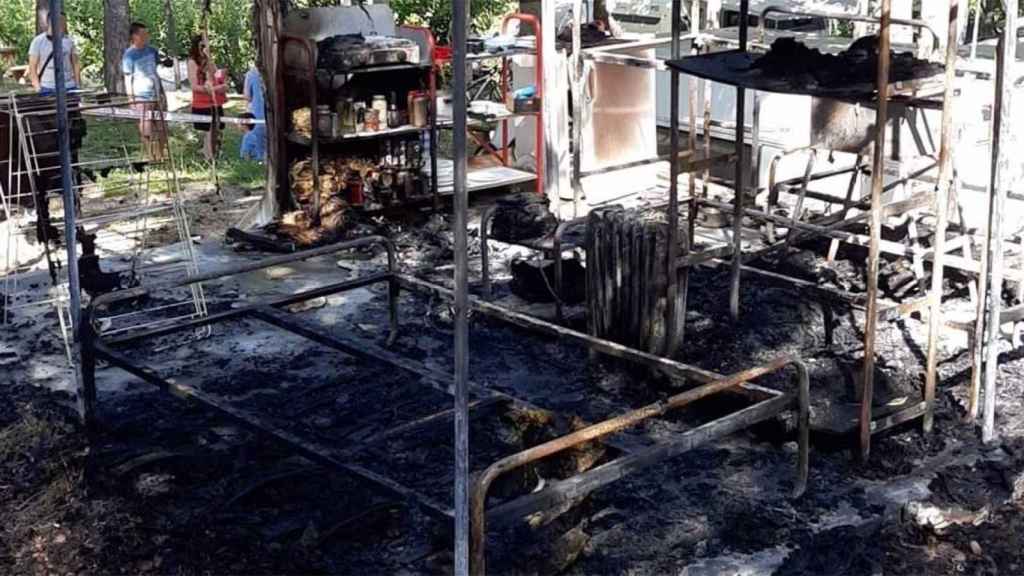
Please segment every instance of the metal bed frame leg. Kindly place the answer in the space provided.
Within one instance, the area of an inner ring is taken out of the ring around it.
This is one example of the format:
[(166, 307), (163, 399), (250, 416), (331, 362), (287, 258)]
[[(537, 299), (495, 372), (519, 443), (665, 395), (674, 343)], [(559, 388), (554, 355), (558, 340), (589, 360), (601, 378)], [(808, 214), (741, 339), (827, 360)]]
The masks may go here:
[(959, 0), (950, 0), (947, 43), (945, 85), (941, 131), (940, 137), (939, 166), (940, 171), (936, 199), (937, 217), (933, 247), (934, 253), (931, 290), (930, 294), (929, 335), (926, 380), (924, 394), (926, 406), (923, 423), (924, 432), (930, 432), (934, 424), (934, 402), (937, 376), (938, 352), (938, 340), (942, 330), (942, 302), (946, 232), (948, 223), (950, 190), (952, 186), (952, 172), (951, 149), (953, 134), (953, 115), (954, 97), (952, 86), (955, 80), (955, 68), (958, 44)]
[(797, 479), (793, 494), (793, 498), (800, 498), (805, 492), (808, 484), (809, 472), (810, 417), (810, 385), (808, 369), (801, 361), (793, 364), (797, 371), (798, 383), (798, 456)]
[(1010, 150), (1014, 149), (1012, 121), (1013, 80), (1007, 81), (1005, 72), (1014, 69), (1017, 25), (1018, 0), (1004, 0), (1006, 21), (997, 52), (996, 95), (993, 117), (993, 168), (988, 232), (990, 285), (987, 294), (989, 302), (984, 338), (986, 347), (983, 380), (984, 384), (982, 440), (989, 443), (995, 439), (995, 416), (998, 370), (998, 344), (1001, 316), (1004, 269), (1003, 238), (1003, 217), (1008, 191), (1014, 180), (1010, 160)]
[[(454, 162), (453, 204), (454, 210), (455, 293), (454, 306), (455, 323), (454, 350), (455, 359), (454, 376), (454, 425), (455, 479), (453, 507), (455, 514), (454, 572), (456, 576), (468, 576), (471, 569), (470, 556), (469, 476), (468, 367), (468, 286), (467, 213), (468, 209), (467, 184), (467, 141), (466, 62), (468, 2), (452, 2), (453, 28), (452, 43), (454, 47), (453, 61)], [(541, 141), (537, 141), (539, 173), (543, 157)]]
[[(679, 250), (678, 241), (679, 210), (678, 181), (680, 170), (678, 157), (680, 148), (679, 119), (680, 73), (673, 68), (670, 72), (670, 144), (671, 152), (669, 161), (670, 167), (669, 199), (667, 211), (667, 294), (665, 314), (666, 329), (665, 340), (665, 354), (670, 357), (674, 354), (679, 343), (678, 308), (677, 292), (679, 284), (678, 257)], [(677, 0), (672, 3), (672, 22), (671, 56), (674, 61), (679, 58), (681, 50), (680, 36), (681, 2)]]
[(95, 378), (96, 368), (96, 359), (94, 347), (94, 342), (96, 335), (92, 323), (83, 323), (80, 329), (81, 352), (80, 359), (80, 387), (77, 394), (77, 406), (80, 418), (86, 430), (89, 436), (96, 429), (96, 408), (97, 394)]
[[(740, 288), (742, 269), (742, 234), (744, 183), (746, 175), (745, 164), (745, 139), (746, 89), (736, 87), (736, 116), (735, 139), (736, 161), (735, 171), (733, 225), (733, 247), (730, 296), (730, 314), (733, 321), (738, 321), (740, 313)], [(749, 12), (749, 0), (740, 0), (739, 51), (746, 51), (748, 47), (748, 22), (746, 17)]]
[(481, 216), (480, 231), (481, 253), (481, 264), (482, 268), (481, 272), (484, 296), (488, 298), (492, 296), (492, 287), (490, 271), (489, 236), (490, 225), (496, 211), (496, 208), (492, 206), (485, 209)]
[(387, 346), (392, 346), (397, 339), (399, 332), (399, 303), (401, 286), (397, 276), (397, 256), (394, 250), (389, 250), (387, 254), (388, 258), (388, 268), (391, 274), (388, 283), (389, 330), (389, 335), (387, 341)]
[(881, 0), (881, 13), (879, 37), (879, 57), (876, 84), (878, 90), (877, 125), (872, 173), (872, 181), (867, 300), (864, 348), (864, 368), (859, 426), (859, 453), (861, 460), (866, 461), (870, 454), (873, 412), (873, 396), (875, 361), (875, 342), (878, 323), (878, 279), (882, 218), (881, 199), (884, 183), (884, 172), (886, 133), (888, 122), (889, 81), (891, 34), (891, 0)]

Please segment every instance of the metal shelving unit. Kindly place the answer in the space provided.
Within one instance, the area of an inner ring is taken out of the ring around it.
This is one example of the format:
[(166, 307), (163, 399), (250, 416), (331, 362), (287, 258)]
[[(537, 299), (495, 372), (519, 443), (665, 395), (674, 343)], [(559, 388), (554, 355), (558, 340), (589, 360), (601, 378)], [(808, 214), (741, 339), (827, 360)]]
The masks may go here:
[[(503, 148), (499, 150), (487, 150), (501, 161), (502, 165), (479, 168), (468, 168), (468, 191), (473, 192), (510, 186), (535, 181), (537, 194), (544, 195), (544, 136), (541, 110), (544, 106), (543, 85), (543, 55), (540, 48), (543, 34), (539, 19), (533, 15), (516, 13), (505, 16), (501, 31), (506, 32), (510, 23), (516, 21), (528, 24), (534, 29), (536, 39), (534, 48), (515, 47), (495, 52), (465, 54), (466, 64), (494, 60), (502, 60), (501, 85), (503, 98), (507, 96), (510, 74), (508, 59), (518, 56), (534, 56), (536, 60), (534, 68), (537, 99), (541, 108), (536, 111), (507, 111), (495, 117), (475, 120), (479, 124), (496, 123), (501, 125)], [(532, 118), (535, 123), (537, 172), (533, 173), (512, 167), (509, 152), (509, 122), (517, 118)], [(439, 193), (444, 195), (452, 192), (452, 186), (441, 186)], [(449, 121), (438, 121), (438, 126), (444, 128), (453, 127), (453, 122)], [(471, 118), (469, 126), (475, 122)]]
[[(937, 182), (932, 191), (925, 192), (918, 202), (882, 204), (887, 138), (887, 129), (875, 129), (870, 198), (867, 222), (870, 226), (868, 268), (868, 288), (866, 298), (847, 298), (850, 302), (862, 306), (867, 316), (864, 341), (864, 377), (858, 427), (861, 457), (868, 457), (872, 435), (907, 421), (923, 417), (925, 431), (931, 430), (938, 355), (938, 334), (942, 327), (941, 293), (945, 264), (948, 208), (952, 183), (951, 164), (953, 83), (957, 53), (957, 25), (955, 17), (949, 26), (941, 107), (943, 111)], [(779, 224), (800, 232), (802, 238), (824, 236), (845, 242), (851, 240), (851, 235), (840, 230), (849, 224), (849, 218), (823, 226), (816, 226), (795, 218), (782, 217), (745, 205), (745, 182), (751, 166), (745, 140), (745, 97), (747, 88), (784, 90), (742, 81), (722, 60), (747, 58), (748, 42), (749, 0), (740, 2), (738, 49), (714, 55), (685, 58), (680, 54), (680, 0), (673, 0), (672, 60), (668, 64), (672, 77), (672, 101), (677, 102), (679, 74), (686, 73), (736, 86), (735, 165), (732, 205), (717, 203), (704, 198), (692, 198), (689, 215), (691, 231), (699, 209), (731, 210), (732, 226), (729, 261), (731, 265), (730, 311), (735, 321), (740, 317), (741, 278), (745, 274), (758, 274), (789, 285), (799, 285), (799, 281), (777, 273), (766, 273), (746, 265), (752, 255), (744, 250), (744, 217)], [(906, 315), (917, 311), (927, 311), (930, 325), (926, 379), (922, 401), (900, 410), (879, 415), (871, 406), (874, 384), (876, 331), (883, 315)], [(933, 269), (929, 294), (920, 300), (885, 306), (879, 296), (878, 275), (882, 246), (881, 231), (884, 218), (922, 207), (932, 207), (937, 215), (931, 253)], [(873, 105), (879, 118), (887, 118), (893, 87), (890, 80), (890, 60), (891, 0), (883, 0), (881, 5), (879, 57), (874, 100), (857, 99), (861, 104)], [(669, 233), (675, 233), (678, 216), (678, 169), (674, 169), (670, 180)], [(675, 105), (671, 115), (672, 147), (671, 159), (678, 158), (681, 148), (678, 136), (679, 116)], [(956, 15), (960, 0), (950, 0), (951, 13)], [(819, 17), (845, 19), (840, 15), (812, 14)], [(675, 277), (676, 261), (669, 259)], [(677, 325), (673, 317), (667, 321), (669, 326)], [(686, 311), (671, 310), (669, 314), (680, 314)], [(695, 254), (683, 260), (692, 263)], [(856, 218), (857, 222), (864, 223), (865, 218)], [(836, 95), (848, 100), (850, 95)], [(693, 153), (694, 143), (692, 137), (690, 147)], [(815, 94), (827, 98), (830, 94)]]
[[(313, 174), (320, 175), (321, 145), (333, 145), (361, 140), (365, 141), (404, 137), (425, 132), (429, 133), (430, 151), (430, 191), (436, 208), (438, 203), (437, 168), (437, 138), (435, 41), (429, 29), (403, 25), (404, 29), (415, 30), (422, 34), (426, 41), (428, 54), (425, 62), (365, 66), (333, 72), (332, 79), (338, 76), (350, 77), (361, 74), (407, 73), (426, 74), (429, 98), (427, 125), (423, 127), (405, 126), (343, 135), (337, 138), (324, 137), (320, 134), (318, 106), (319, 99), (318, 56), (316, 42), (308, 38), (283, 35), (279, 45), (279, 60), (285, 62), (285, 50), (290, 45), (298, 45), (305, 54), (307, 66), (303, 67), (283, 65), (282, 72), (286, 79), (296, 80), (305, 84), (308, 90), (311, 124), (308, 137), (288, 129), (289, 119), (282, 119), (283, 140), (299, 145), (309, 147)], [(319, 221), (320, 177), (313, 177), (312, 219), (315, 223)], [(287, 153), (281, 167), (285, 171), (290, 163)], [(287, 105), (283, 101), (277, 109), (287, 112)], [(284, 98), (283, 90), (280, 97)]]

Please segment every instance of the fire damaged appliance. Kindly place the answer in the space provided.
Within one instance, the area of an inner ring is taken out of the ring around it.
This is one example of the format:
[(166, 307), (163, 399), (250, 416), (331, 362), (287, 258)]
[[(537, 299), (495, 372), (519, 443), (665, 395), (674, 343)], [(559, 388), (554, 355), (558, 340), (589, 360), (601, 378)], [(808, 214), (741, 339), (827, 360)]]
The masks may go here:
[(276, 108), (282, 121), (277, 136), (282, 158), (277, 175), (277, 185), (291, 191), (292, 207), (285, 206), (281, 218), (264, 229), (273, 237), (294, 249), (344, 240), (358, 213), (377, 212), (426, 200), (436, 200), (436, 153), (434, 39), (428, 29), (396, 26), (387, 5), (292, 10), (286, 18), (279, 47), (283, 78)]

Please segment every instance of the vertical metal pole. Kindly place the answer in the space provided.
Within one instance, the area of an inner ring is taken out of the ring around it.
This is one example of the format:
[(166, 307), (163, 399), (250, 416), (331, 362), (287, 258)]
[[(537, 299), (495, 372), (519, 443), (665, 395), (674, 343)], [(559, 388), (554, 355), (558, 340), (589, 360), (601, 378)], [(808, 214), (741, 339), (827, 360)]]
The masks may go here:
[[(679, 119), (680, 73), (674, 68), (670, 69), (670, 147), (671, 151), (669, 160), (670, 166), (669, 200), (667, 212), (668, 235), (667, 240), (667, 277), (668, 281), (665, 316), (666, 344), (665, 355), (672, 356), (678, 343), (678, 324), (677, 320), (678, 310), (677, 294), (678, 288), (678, 245), (679, 205), (678, 192), (680, 139), (679, 128)], [(681, 30), (681, 8), (682, 0), (673, 0), (671, 10), (672, 25), (671, 30), (671, 59), (676, 60), (680, 58), (681, 46), (680, 38)], [(691, 135), (695, 126), (690, 126)]]
[(583, 192), (581, 178), (582, 146), (583, 90), (582, 73), (582, 47), (581, 34), (582, 0), (574, 0), (572, 6), (572, 53), (571, 64), (572, 68), (571, 81), (572, 85), (571, 96), (572, 140), (573, 150), (571, 183), (573, 187), (573, 218), (578, 218), (582, 216), (582, 210)]
[(975, 59), (977, 55), (977, 50), (978, 44), (981, 13), (981, 4), (979, 1), (975, 6), (973, 13), (973, 24), (970, 55), (971, 60)]
[[(454, 340), (455, 354), (454, 378), (455, 404), (454, 432), (455, 466), (454, 508), (455, 515), (454, 572), (456, 576), (468, 576), (470, 570), (469, 527), (469, 483), (468, 374), (468, 329), (467, 212), (468, 208), (467, 185), (467, 142), (466, 61), (468, 0), (453, 2), (453, 64), (454, 208), (455, 293), (454, 298), (455, 332)], [(481, 558), (473, 568), (475, 573), (482, 573), (484, 566)]]
[(77, 400), (80, 416), (85, 423), (90, 424), (92, 419), (92, 403), (90, 399), (94, 394), (94, 389), (90, 389), (89, 382), (83, 375), (80, 362), (81, 346), (81, 297), (77, 250), (76, 225), (76, 209), (72, 183), (71, 154), (67, 109), (67, 98), (65, 78), (63, 48), (64, 31), (62, 24), (62, 0), (49, 0), (49, 15), (51, 30), (53, 55), (52, 64), (54, 72), (56, 97), (56, 114), (64, 219), (64, 241), (66, 246), (69, 301), (72, 341), (72, 367), (75, 371), (78, 388)]
[(933, 247), (934, 253), (931, 290), (930, 294), (929, 337), (925, 392), (926, 410), (922, 426), (925, 432), (931, 432), (933, 425), (935, 392), (937, 375), (938, 353), (938, 343), (942, 326), (942, 301), (944, 270), (945, 244), (949, 209), (949, 197), (952, 184), (952, 153), (954, 89), (958, 42), (959, 0), (949, 0), (948, 36), (947, 37), (942, 120), (940, 138), (939, 165), (939, 179), (936, 191), (936, 205), (937, 215)]
[(868, 270), (867, 304), (864, 347), (864, 373), (860, 419), (860, 458), (866, 460), (870, 453), (873, 391), (875, 363), (875, 344), (878, 319), (878, 279), (882, 217), (881, 197), (883, 192), (886, 136), (888, 121), (889, 76), (890, 62), (891, 0), (881, 0), (881, 24), (879, 34), (879, 52), (876, 84), (878, 92), (875, 147), (872, 171), (871, 222)]
[[(736, 158), (735, 173), (735, 186), (733, 224), (733, 252), (731, 276), (730, 303), (730, 315), (735, 322), (739, 319), (740, 307), (740, 287), (742, 264), (742, 223), (743, 217), (744, 183), (746, 176), (745, 124), (746, 90), (742, 88), (736, 87), (736, 110), (735, 143)], [(746, 51), (748, 47), (748, 32), (749, 0), (740, 0), (739, 50)]]
[(1017, 40), (1016, 35), (1018, 7), (1018, 0), (1004, 0), (1006, 19), (997, 54), (996, 91), (993, 117), (992, 178), (988, 233), (990, 284), (985, 292), (989, 303), (985, 332), (984, 394), (982, 438), (985, 443), (995, 440), (995, 414), (998, 368), (998, 344), (1002, 306), (1003, 270), (1003, 218), (1008, 190), (1012, 187), (1015, 167), (1011, 162), (1014, 151), (1012, 109), (1014, 75), (1007, 81), (1007, 73), (1015, 68)]
[(428, 109), (430, 116), (430, 125), (428, 133), (428, 142), (430, 149), (429, 157), (431, 174), (430, 179), (430, 184), (432, 199), (433, 210), (436, 211), (440, 210), (440, 196), (438, 186), (438, 154), (437, 150), (438, 144), (437, 93), (436, 84), (436, 78), (439, 71), (439, 66), (432, 55), (429, 85), (429, 98)]

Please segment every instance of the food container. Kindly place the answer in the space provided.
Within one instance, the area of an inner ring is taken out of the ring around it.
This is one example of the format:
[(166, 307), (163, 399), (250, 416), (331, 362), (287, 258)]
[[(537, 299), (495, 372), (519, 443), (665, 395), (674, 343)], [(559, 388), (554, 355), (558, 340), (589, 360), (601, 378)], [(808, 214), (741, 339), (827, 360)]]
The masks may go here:
[(374, 95), (371, 101), (370, 108), (378, 111), (378, 119), (382, 122), (386, 122), (388, 109), (388, 102), (386, 96), (382, 95)]
[(364, 121), (365, 131), (370, 132), (375, 132), (380, 130), (381, 126), (380, 122), (381, 116), (377, 108), (366, 108), (364, 115)]
[(333, 128), (333, 123), (331, 113), (331, 109), (329, 105), (317, 105), (317, 129), (318, 133), (321, 137), (330, 136)]
[(416, 127), (424, 127), (428, 125), (429, 105), (429, 98), (427, 94), (422, 92), (417, 92), (412, 95), (409, 109), (410, 123)]
[(392, 103), (389, 107), (387, 115), (387, 124), (389, 128), (397, 128), (403, 125), (402, 119), (402, 115), (398, 109), (396, 104)]
[(367, 109), (364, 102), (355, 102), (353, 105), (353, 112), (355, 124), (355, 133), (366, 132), (365, 121), (365, 114)]
[(351, 206), (361, 206), (365, 203), (364, 188), (364, 183), (362, 178), (357, 174), (351, 174), (346, 181), (346, 187), (348, 194), (348, 201)]
[(350, 134), (356, 132), (356, 111), (353, 98), (346, 98), (344, 99), (339, 99), (336, 106), (336, 112), (338, 116), (339, 130), (340, 134)]
[(337, 113), (332, 111), (330, 114), (331, 122), (331, 128), (330, 135), (332, 139), (337, 139), (341, 137), (342, 133), (341, 117)]

